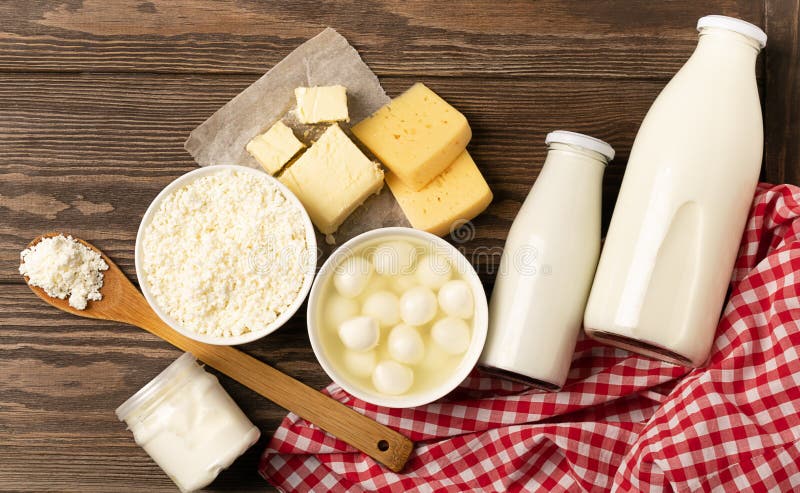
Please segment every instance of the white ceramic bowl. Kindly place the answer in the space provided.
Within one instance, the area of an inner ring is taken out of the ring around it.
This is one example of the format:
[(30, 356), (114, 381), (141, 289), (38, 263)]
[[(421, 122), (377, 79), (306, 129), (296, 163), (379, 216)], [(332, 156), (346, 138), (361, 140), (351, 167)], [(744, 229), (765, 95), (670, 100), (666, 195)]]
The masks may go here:
[[(453, 390), (465, 379), (476, 364), (485, 344), (488, 327), (488, 306), (485, 292), (479, 277), (470, 263), (455, 247), (435, 235), (415, 229), (400, 227), (389, 227), (369, 231), (355, 237), (341, 245), (324, 263), (315, 280), (310, 293), (307, 310), (307, 321), (310, 340), (315, 355), (323, 368), (332, 380), (353, 396), (372, 404), (396, 408), (408, 408), (427, 404), (443, 397)], [(470, 286), (474, 297), (475, 312), (472, 321), (472, 337), (470, 345), (453, 373), (438, 386), (428, 389), (395, 396), (386, 395), (357, 385), (326, 356), (320, 334), (322, 328), (318, 322), (324, 302), (324, 293), (327, 285), (337, 266), (361, 245), (378, 240), (405, 237), (430, 243), (438, 254), (445, 255), (450, 261), (454, 268)]]
[[(313, 225), (305, 209), (295, 195), (275, 178), (259, 170), (237, 165), (217, 165), (200, 168), (187, 173), (174, 180), (157, 195), (144, 214), (137, 233), (135, 251), (135, 266), (140, 288), (146, 299), (157, 315), (176, 331), (192, 339), (205, 343), (217, 345), (237, 345), (254, 341), (276, 330), (286, 323), (296, 312), (302, 304), (311, 287), (316, 269), (317, 255), (316, 239)], [(264, 330), (246, 333), (238, 336), (218, 337), (197, 333), (183, 327), (160, 307), (149, 288), (143, 268), (143, 238), (145, 229), (150, 223), (162, 200), (178, 188), (186, 185), (199, 178), (226, 170), (226, 169), (251, 174), (259, 178), (270, 182), (280, 189), (288, 201), (296, 205), (302, 212), (309, 254), (307, 256), (306, 276), (300, 290), (292, 304), (284, 311)]]

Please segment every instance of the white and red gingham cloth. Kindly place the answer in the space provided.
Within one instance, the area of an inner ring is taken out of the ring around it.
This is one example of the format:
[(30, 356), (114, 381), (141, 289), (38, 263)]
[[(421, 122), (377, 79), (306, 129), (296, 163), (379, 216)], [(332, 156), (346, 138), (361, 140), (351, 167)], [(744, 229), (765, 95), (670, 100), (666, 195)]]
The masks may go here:
[(800, 187), (759, 185), (731, 282), (732, 291), (719, 326), (709, 365), (693, 371), (580, 339), (567, 384), (559, 393), (545, 393), (475, 373), (443, 401), (412, 409), (389, 409), (360, 402), (333, 384), (326, 389), (334, 398), (410, 437), (418, 445), (402, 474), (396, 474), (290, 413), (276, 432), (262, 458), (258, 471), (272, 484), (286, 491), (695, 491), (800, 491), (800, 256)]

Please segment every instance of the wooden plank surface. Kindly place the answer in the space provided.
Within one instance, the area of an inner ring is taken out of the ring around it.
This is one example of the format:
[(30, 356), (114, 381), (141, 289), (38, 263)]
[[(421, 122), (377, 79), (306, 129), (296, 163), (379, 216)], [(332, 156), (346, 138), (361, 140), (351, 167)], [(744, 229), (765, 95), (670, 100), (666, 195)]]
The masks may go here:
[(767, 180), (776, 183), (800, 183), (800, 21), (800, 0), (778, 0), (766, 2), (766, 31), (769, 37), (769, 49), (765, 50), (765, 72), (767, 88), (765, 96), (765, 175)]
[(449, 1), (446, 16), (429, 2), (394, 0), (378, 2), (319, 2), (315, 0), (245, 1), (190, 0), (162, 1), (90, 0), (63, 2), (18, 0), (0, 4), (0, 18), (4, 19), (0, 42), (0, 69), (34, 71), (108, 71), (262, 73), (302, 42), (328, 26), (336, 28), (355, 45), (378, 75), (498, 76), (612, 78), (670, 78), (696, 43), (694, 24), (699, 17), (715, 11), (763, 24), (763, 4), (748, 0), (722, 0), (654, 2), (647, 0), (589, 2), (552, 0), (514, 0), (500, 3), (465, 0)]
[[(766, 26), (770, 40), (757, 72), (765, 105), (766, 180), (800, 182), (799, 152), (800, 70), (798, 63), (798, 2), (794, 0), (615, 1), (449, 2), (446, 17), (424, 2), (389, 0), (380, 2), (232, 1), (13, 0), (0, 4), (0, 219), (0, 491), (175, 491), (170, 480), (143, 454), (112, 410), (178, 356), (178, 352), (136, 328), (69, 317), (41, 303), (29, 293), (16, 272), (19, 251), (32, 237), (49, 230), (67, 230), (98, 244), (134, 279), (133, 247), (138, 221), (151, 200), (166, 183), (195, 166), (182, 146), (188, 132), (306, 39), (331, 25), (357, 48), (391, 95), (423, 80), (467, 115), (475, 133), (470, 149), (496, 195), (494, 203), (475, 223), (475, 237), (464, 245), (467, 252), (502, 246), (509, 225), (537, 174), (544, 156), (543, 135), (556, 128), (578, 130), (610, 141), (619, 155), (607, 170), (604, 188), (604, 222), (608, 222), (634, 135), (651, 101), (694, 49), (696, 18), (713, 12), (735, 16)], [(267, 484), (255, 472), (256, 459), (285, 412), (224, 377), (222, 383), (265, 434), (260, 443), (213, 484), (210, 490), (263, 491)], [(302, 316), (268, 338), (244, 347), (246, 351), (319, 389), (329, 382), (311, 353)], [(489, 256), (477, 267), (490, 290), (495, 258)]]

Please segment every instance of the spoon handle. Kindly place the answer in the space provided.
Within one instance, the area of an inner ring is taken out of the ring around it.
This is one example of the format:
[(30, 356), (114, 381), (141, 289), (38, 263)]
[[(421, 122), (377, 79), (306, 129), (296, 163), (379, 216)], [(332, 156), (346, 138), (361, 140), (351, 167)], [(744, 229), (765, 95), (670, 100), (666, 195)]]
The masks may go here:
[(328, 432), (363, 452), (395, 472), (402, 470), (413, 448), (413, 443), (403, 435), (361, 414), (283, 373), (232, 347), (223, 347), (205, 346), (192, 351), (201, 361), (236, 380), (249, 388)]
[(185, 337), (168, 326), (155, 314), (142, 298), (135, 308), (128, 303), (126, 312), (135, 311), (135, 317), (119, 317), (150, 332), (182, 350), (192, 353), (201, 361), (270, 400), (340, 439), (376, 460), (395, 472), (401, 472), (413, 449), (413, 442), (403, 435), (357, 412), (352, 409), (233, 347), (210, 345)]

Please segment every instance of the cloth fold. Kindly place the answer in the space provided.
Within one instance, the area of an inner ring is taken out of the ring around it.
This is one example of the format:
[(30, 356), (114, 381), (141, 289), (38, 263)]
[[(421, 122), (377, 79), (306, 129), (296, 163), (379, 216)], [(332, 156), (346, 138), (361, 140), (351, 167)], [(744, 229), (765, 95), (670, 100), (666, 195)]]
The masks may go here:
[(579, 339), (567, 384), (559, 393), (546, 393), (474, 372), (458, 389), (441, 401), (411, 409), (391, 409), (360, 402), (332, 383), (325, 391), (334, 398), (409, 437), (418, 444), (402, 475), (394, 473), (293, 414), (288, 415), (274, 435), (260, 461), (259, 473), (272, 484), (285, 491), (726, 491), (788, 491), (800, 489), (800, 303), (800, 187), (759, 184), (731, 281), (731, 294), (720, 322), (708, 366), (693, 370), (645, 358), (583, 338)]

